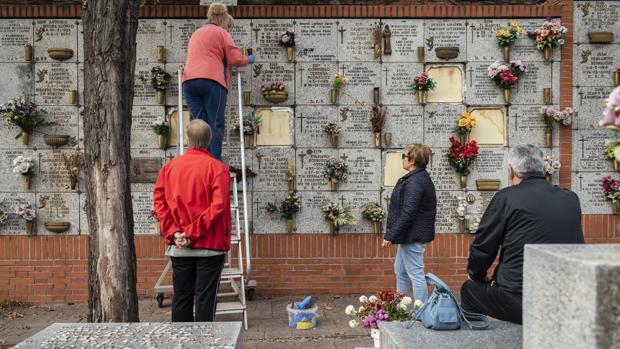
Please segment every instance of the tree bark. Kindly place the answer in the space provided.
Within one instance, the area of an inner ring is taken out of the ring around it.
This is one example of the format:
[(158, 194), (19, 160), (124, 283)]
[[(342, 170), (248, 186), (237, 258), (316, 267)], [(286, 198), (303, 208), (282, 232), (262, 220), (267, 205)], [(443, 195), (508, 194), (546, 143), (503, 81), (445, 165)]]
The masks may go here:
[(136, 57), (136, 43), (138, 0), (89, 0), (84, 2), (82, 16), (84, 32), (84, 128), (86, 203), (90, 235), (89, 258), (89, 322), (139, 322), (136, 286), (136, 262), (133, 227), (133, 215), (129, 177), (130, 173), (130, 135), (134, 88), (134, 73)]

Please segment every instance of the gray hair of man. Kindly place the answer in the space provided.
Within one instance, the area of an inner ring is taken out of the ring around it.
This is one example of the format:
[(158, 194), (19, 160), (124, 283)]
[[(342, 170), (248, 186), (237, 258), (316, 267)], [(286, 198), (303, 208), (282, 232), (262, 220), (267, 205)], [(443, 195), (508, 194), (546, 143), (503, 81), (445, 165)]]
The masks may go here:
[(211, 138), (211, 129), (209, 125), (204, 121), (200, 119), (195, 119), (189, 122), (187, 131), (188, 141), (188, 145), (191, 147), (201, 148), (206, 150), (210, 144)]
[(544, 167), (543, 152), (536, 146), (529, 144), (519, 144), (512, 147), (508, 156), (508, 162), (515, 176), (523, 179), (529, 177), (544, 177)]

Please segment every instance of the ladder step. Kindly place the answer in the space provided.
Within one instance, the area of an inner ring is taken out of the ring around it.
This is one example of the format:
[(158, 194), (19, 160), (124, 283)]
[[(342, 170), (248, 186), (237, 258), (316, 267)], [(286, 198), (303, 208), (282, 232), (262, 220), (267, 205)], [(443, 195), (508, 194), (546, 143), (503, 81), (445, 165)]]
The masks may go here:
[(218, 302), (217, 305), (216, 314), (220, 314), (239, 313), (244, 312), (246, 308), (240, 301), (233, 301), (231, 302)]
[(232, 277), (241, 276), (243, 275), (243, 272), (238, 268), (231, 267), (227, 267), (222, 270), (221, 278), (228, 278)]

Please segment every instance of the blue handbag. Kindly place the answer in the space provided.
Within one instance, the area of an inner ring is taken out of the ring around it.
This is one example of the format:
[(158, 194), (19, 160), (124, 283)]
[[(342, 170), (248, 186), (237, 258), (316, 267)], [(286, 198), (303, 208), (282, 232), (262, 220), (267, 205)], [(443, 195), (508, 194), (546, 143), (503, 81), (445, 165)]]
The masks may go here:
[[(429, 284), (436, 285), (431, 295), (420, 309), (416, 311), (412, 320), (408, 323), (407, 328), (411, 328), (416, 321), (421, 321), (425, 327), (435, 330), (455, 330), (460, 328), (462, 320), (471, 330), (481, 330), (488, 329), (490, 325), (489, 319), (486, 315), (475, 313), (466, 312), (460, 307), (451, 289), (440, 279), (435, 275), (431, 273), (426, 273), (426, 279)], [(472, 324), (472, 321), (483, 323), (480, 325)]]

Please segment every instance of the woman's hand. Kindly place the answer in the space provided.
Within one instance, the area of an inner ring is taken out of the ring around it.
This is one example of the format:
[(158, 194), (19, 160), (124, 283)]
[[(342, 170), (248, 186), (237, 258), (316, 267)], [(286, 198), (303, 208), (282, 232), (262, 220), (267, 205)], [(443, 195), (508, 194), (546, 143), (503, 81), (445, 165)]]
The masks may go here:
[(383, 248), (389, 247), (388, 248), (392, 246), (392, 242), (384, 239), (382, 245)]

